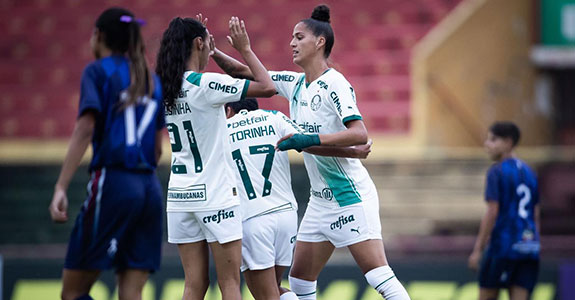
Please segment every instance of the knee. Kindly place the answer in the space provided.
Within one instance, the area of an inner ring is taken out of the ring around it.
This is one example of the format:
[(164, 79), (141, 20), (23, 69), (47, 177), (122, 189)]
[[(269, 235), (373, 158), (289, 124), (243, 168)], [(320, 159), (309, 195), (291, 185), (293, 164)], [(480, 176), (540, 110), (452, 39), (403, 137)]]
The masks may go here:
[(142, 299), (142, 291), (137, 289), (124, 288), (118, 290), (118, 296), (119, 300), (125, 300)]
[(186, 278), (185, 283), (185, 289), (189, 290), (190, 291), (196, 291), (202, 294), (206, 293), (209, 287), (210, 281), (209, 283), (209, 279), (206, 275), (205, 277), (197, 278), (190, 279)]

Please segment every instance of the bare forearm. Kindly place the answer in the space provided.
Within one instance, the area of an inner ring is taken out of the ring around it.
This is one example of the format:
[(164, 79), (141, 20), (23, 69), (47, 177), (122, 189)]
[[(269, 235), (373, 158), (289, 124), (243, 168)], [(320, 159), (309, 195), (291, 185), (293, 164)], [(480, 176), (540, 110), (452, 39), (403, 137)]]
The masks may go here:
[(90, 143), (92, 136), (92, 132), (88, 133), (82, 128), (77, 124), (75, 128), (69, 144), (66, 156), (56, 185), (64, 189), (64, 190), (68, 188), (70, 181), (77, 169), (86, 150)]
[(341, 157), (356, 158), (360, 158), (355, 148), (351, 147), (340, 147), (320, 146), (307, 147), (304, 151), (311, 154), (323, 156)]
[(253, 80), (253, 75), (249, 68), (245, 65), (239, 61), (228, 55), (216, 48), (212, 57), (218, 66), (225, 72), (229, 75), (233, 77), (243, 78)]
[(163, 138), (162, 134), (162, 130), (158, 130), (156, 133), (155, 146), (155, 155), (156, 163), (159, 163), (160, 158), (162, 154), (162, 142)]
[(337, 146), (342, 147), (359, 145), (366, 144), (368, 140), (367, 133), (363, 131), (356, 128), (349, 128), (349, 129), (335, 133), (331, 134), (320, 134), (321, 145), (328, 146)]
[(491, 232), (495, 223), (496, 216), (494, 216), (488, 212), (483, 216), (483, 217), (481, 222), (479, 231), (476, 242), (474, 248), (475, 251), (483, 251), (487, 244), (489, 240)]

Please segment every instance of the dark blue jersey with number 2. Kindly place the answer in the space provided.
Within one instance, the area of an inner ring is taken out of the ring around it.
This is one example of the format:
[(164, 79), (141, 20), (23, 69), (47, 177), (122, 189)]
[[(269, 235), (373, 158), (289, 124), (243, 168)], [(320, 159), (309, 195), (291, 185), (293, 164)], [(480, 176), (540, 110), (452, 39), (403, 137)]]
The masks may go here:
[(538, 187), (536, 176), (527, 164), (517, 158), (510, 158), (492, 166), (487, 173), (485, 201), (497, 201), (499, 205), (499, 211), (495, 225), (491, 233), (490, 243), (487, 252), (489, 256), (513, 259), (535, 259), (539, 257), (540, 243), (535, 221), (534, 210), (539, 201)]

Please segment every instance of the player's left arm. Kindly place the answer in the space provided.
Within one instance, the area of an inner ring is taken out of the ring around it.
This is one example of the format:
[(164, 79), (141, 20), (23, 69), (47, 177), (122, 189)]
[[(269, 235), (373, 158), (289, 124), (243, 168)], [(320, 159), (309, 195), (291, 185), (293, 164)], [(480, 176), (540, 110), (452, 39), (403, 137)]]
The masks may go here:
[(67, 189), (71, 180), (79, 165), (92, 139), (96, 116), (95, 111), (88, 110), (77, 119), (73, 133), (69, 144), (67, 153), (57, 182), (55, 186), (54, 194), (49, 209), (53, 221), (58, 222), (66, 222), (68, 218), (67, 214), (68, 200), (66, 194)]
[(162, 154), (162, 143), (163, 137), (162, 130), (158, 130), (156, 131), (155, 142), (155, 155), (156, 163), (158, 164)]
[(541, 235), (540, 226), (540, 205), (538, 204), (536, 204), (534, 208), (534, 217), (536, 229), (539, 234), (540, 235)]
[(479, 231), (472, 254), (470, 255), (468, 263), (470, 268), (476, 270), (478, 269), (483, 250), (484, 250), (488, 243), (489, 239), (499, 212), (499, 202), (495, 200), (487, 199), (487, 210), (482, 218)]

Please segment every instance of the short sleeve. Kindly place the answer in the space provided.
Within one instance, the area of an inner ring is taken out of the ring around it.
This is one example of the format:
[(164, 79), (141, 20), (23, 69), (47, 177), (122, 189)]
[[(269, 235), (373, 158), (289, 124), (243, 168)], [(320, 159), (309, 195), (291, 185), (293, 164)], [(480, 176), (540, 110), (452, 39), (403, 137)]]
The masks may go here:
[(290, 119), (284, 114), (278, 111), (273, 111), (274, 117), (276, 118), (277, 128), (279, 128), (279, 135), (283, 137), (284, 136), (291, 134), (301, 133), (305, 132), (294, 122)]
[(291, 98), (299, 81), (304, 77), (303, 73), (299, 73), (288, 71), (268, 71), (273, 83), (276, 90), (279, 95), (291, 101)]
[(343, 78), (334, 82), (330, 83), (328, 89), (328, 96), (333, 104), (336, 111), (343, 124), (353, 120), (362, 120), (362, 117), (360, 113), (356, 103), (355, 92), (352, 86)]
[(499, 202), (500, 201), (499, 188), (499, 173), (497, 169), (498, 168), (492, 167), (488, 172), (487, 174), (485, 192), (485, 200), (488, 201), (495, 201)]
[(98, 75), (98, 70), (96, 64), (91, 64), (86, 67), (83, 73), (81, 81), (81, 88), (79, 106), (78, 113), (78, 117), (82, 116), (86, 111), (90, 110), (94, 110), (98, 112), (102, 112), (102, 94), (100, 86), (99, 88)]
[(189, 82), (200, 86), (205, 94), (206, 101), (212, 105), (216, 106), (220, 106), (230, 102), (236, 102), (245, 98), (250, 82), (250, 80), (234, 78), (228, 75), (215, 73), (192, 73), (185, 79)]

